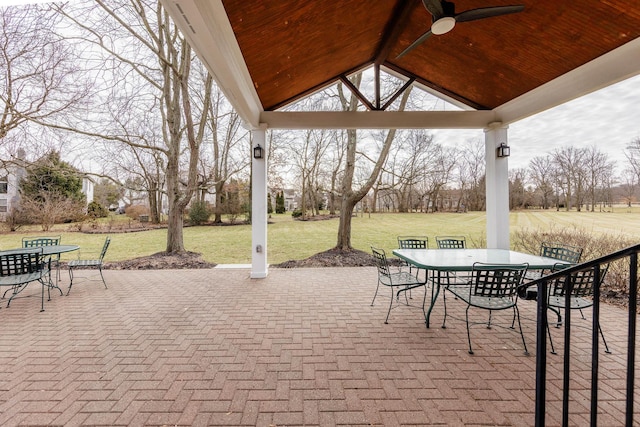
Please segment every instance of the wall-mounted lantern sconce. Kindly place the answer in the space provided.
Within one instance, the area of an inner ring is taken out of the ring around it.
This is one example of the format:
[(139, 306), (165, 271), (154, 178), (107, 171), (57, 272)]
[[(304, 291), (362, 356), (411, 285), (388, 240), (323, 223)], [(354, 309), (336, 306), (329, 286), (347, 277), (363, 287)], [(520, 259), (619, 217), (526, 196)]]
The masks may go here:
[(509, 157), (510, 155), (510, 148), (507, 144), (503, 142), (497, 148), (497, 157), (500, 158), (505, 157)]
[(253, 149), (253, 157), (256, 159), (262, 159), (263, 157), (263, 149), (258, 143)]

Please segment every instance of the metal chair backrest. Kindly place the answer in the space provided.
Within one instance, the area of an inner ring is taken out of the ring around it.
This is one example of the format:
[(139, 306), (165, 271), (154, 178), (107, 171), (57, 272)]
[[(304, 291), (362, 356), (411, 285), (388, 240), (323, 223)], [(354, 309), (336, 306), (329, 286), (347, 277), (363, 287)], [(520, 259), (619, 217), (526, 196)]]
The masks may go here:
[[(549, 297), (565, 297), (567, 293), (567, 289), (568, 285), (567, 280), (570, 280), (571, 286), (570, 296), (580, 298), (593, 296), (595, 285), (595, 268), (590, 268), (590, 269), (579, 271), (568, 276), (559, 278), (551, 282), (549, 288)], [(604, 265), (606, 266), (600, 268), (600, 276), (598, 285), (602, 283), (608, 271), (609, 264)]]
[(579, 262), (583, 252), (583, 248), (567, 245), (555, 243), (550, 243), (544, 242), (541, 244), (540, 255), (542, 256), (568, 262), (574, 264)]
[(22, 238), (22, 247), (24, 248), (60, 245), (61, 236), (56, 237), (48, 237), (26, 238)]
[(498, 297), (513, 297), (517, 294), (517, 290), (522, 281), (529, 264), (517, 264), (501, 265), (478, 263), (474, 263), (472, 273), (471, 295), (474, 296), (487, 298)]
[(380, 249), (373, 247), (371, 247), (373, 255), (375, 259), (377, 269), (380, 276), (390, 277), (391, 274), (384, 249)]
[(437, 245), (439, 249), (466, 249), (466, 238), (462, 236), (436, 236)]
[(110, 244), (110, 237), (107, 237), (103, 246), (100, 256), (99, 260), (102, 262), (106, 254), (108, 248)]
[(0, 277), (21, 275), (35, 273), (41, 271), (44, 266), (42, 252), (42, 248), (28, 248), (26, 249), (0, 252)]
[(400, 249), (428, 249), (428, 237), (422, 236), (398, 236), (398, 245)]

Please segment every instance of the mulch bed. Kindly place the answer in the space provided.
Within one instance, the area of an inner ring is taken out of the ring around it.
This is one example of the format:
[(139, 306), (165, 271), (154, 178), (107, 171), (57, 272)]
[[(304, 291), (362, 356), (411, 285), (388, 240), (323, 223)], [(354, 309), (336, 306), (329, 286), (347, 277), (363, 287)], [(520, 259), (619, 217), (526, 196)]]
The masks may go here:
[(147, 256), (124, 261), (105, 263), (104, 269), (125, 270), (174, 269), (206, 269), (215, 267), (216, 263), (210, 263), (203, 260), (201, 254), (192, 252), (187, 252), (176, 254), (168, 254), (164, 251)]

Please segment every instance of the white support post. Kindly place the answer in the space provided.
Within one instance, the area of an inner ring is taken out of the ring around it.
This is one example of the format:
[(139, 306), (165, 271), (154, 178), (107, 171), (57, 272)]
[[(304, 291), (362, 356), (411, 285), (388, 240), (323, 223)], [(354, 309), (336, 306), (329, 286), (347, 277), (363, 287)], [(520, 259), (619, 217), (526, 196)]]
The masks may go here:
[[(251, 130), (253, 143), (251, 152), (252, 166), (252, 207), (251, 211), (252, 233), (252, 265), (250, 278), (266, 278), (268, 274), (267, 255), (267, 164), (268, 143), (266, 136), (266, 126), (258, 129)], [(258, 146), (262, 147), (262, 158), (257, 160), (254, 156), (254, 148)]]
[(486, 228), (487, 248), (510, 249), (509, 228), (509, 192), (508, 169), (508, 157), (497, 157), (497, 149), (501, 143), (507, 144), (507, 126), (503, 126), (502, 123), (492, 123), (485, 131), (486, 184)]

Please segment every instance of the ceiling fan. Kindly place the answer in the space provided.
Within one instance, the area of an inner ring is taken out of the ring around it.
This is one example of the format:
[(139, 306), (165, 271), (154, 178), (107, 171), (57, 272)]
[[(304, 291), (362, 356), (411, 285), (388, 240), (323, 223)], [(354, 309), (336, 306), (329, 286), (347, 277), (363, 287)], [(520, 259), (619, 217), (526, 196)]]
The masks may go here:
[(455, 13), (455, 3), (444, 0), (422, 0), (423, 5), (432, 16), (432, 24), (430, 29), (416, 40), (395, 58), (398, 59), (405, 55), (422, 43), (432, 35), (441, 35), (451, 31), (457, 22), (466, 22), (520, 12), (524, 10), (524, 5), (498, 6), (473, 9), (462, 12), (458, 14)]

